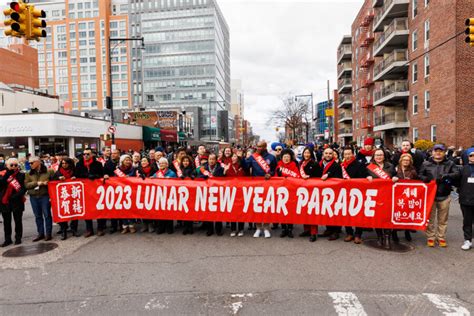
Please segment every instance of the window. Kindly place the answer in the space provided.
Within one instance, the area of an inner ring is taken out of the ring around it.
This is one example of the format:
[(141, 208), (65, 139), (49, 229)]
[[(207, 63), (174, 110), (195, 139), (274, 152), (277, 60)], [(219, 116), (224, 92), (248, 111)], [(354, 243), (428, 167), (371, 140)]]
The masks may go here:
[(425, 111), (429, 111), (430, 109), (430, 91), (425, 91)]
[(415, 95), (413, 97), (413, 115), (418, 114), (418, 97), (419, 96)]
[(413, 128), (413, 143), (415, 143), (418, 139), (419, 137), (418, 128)]
[(429, 4), (430, 0), (425, 0), (425, 6), (426, 8)]
[(428, 43), (430, 38), (430, 21), (428, 20), (426, 20), (424, 24), (424, 31), (425, 31), (424, 33), (425, 47), (429, 46), (425, 43)]
[(436, 132), (436, 125), (431, 125), (431, 140), (432, 142), (436, 142), (437, 141)]
[(412, 51), (415, 51), (417, 49), (418, 41), (418, 37), (417, 30), (412, 33)]
[(417, 15), (417, 11), (418, 1), (416, 0), (412, 0), (412, 18), (414, 19)]
[(417, 82), (418, 74), (418, 67), (417, 63), (413, 63), (412, 68), (412, 81), (413, 83)]
[(427, 53), (424, 58), (424, 69), (425, 77), (428, 77), (430, 73), (430, 61), (429, 56)]

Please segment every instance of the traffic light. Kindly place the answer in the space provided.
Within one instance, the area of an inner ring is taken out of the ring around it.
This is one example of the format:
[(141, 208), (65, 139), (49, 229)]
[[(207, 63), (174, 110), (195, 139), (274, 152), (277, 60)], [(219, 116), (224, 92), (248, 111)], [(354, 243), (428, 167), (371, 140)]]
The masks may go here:
[(11, 18), (4, 21), (5, 26), (10, 26), (10, 28), (4, 31), (5, 35), (10, 36), (20, 37), (26, 35), (28, 28), (27, 20), (28, 18), (28, 9), (24, 2), (10, 2), (10, 8), (3, 11), (4, 15)]
[(474, 47), (474, 18), (468, 18), (467, 20), (466, 18), (465, 24), (467, 27), (464, 34), (469, 35), (465, 38), (465, 42), (469, 44), (471, 46), (469, 47)]
[(27, 38), (29, 39), (33, 39), (39, 41), (39, 38), (44, 37), (46, 37), (46, 31), (43, 29), (46, 28), (46, 21), (39, 18), (45, 18), (46, 14), (44, 10), (35, 9), (34, 5), (30, 5), (28, 6), (29, 16), (29, 34), (27, 34)]

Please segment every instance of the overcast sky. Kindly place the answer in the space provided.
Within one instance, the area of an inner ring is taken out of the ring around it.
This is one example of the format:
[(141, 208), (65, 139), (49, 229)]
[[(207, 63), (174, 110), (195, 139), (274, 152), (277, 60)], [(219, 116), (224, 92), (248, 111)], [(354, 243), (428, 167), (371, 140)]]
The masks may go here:
[(351, 24), (362, 5), (363, 0), (325, 0), (300, 1), (292, 0), (217, 0), (230, 27), (231, 47), (231, 78), (241, 79), (245, 96), (245, 117), (251, 121), (255, 132), (268, 141), (276, 140), (275, 126), (268, 126), (267, 122), (270, 111), (281, 104), (281, 96), (291, 92), (295, 94), (315, 94), (314, 103), (327, 100), (327, 82), (329, 78), (331, 90), (336, 87), (336, 52), (343, 35), (350, 34)]
[[(331, 90), (336, 87), (336, 53), (337, 47), (344, 34), (350, 34), (351, 25), (364, 0), (308, 0), (304, 1), (292, 0), (217, 0), (230, 27), (231, 47), (231, 78), (241, 79), (245, 96), (245, 117), (251, 121), (255, 132), (268, 141), (276, 140), (275, 126), (267, 126), (267, 122), (270, 111), (281, 104), (281, 96), (291, 92), (295, 94), (315, 94), (314, 103), (327, 99), (326, 85), (329, 78)], [(1, 0), (2, 8), (9, 1)]]

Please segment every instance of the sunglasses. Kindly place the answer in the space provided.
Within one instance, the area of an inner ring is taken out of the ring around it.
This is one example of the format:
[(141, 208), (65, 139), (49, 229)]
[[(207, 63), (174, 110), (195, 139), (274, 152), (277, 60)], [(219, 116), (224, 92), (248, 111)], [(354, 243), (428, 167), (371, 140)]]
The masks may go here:
[(470, 154), (469, 157), (474, 157), (474, 154)]
[(86, 153), (82, 154), (85, 156), (90, 156), (92, 154)]
[(18, 164), (10, 164), (10, 167), (18, 167)]
[(282, 149), (281, 148), (277, 148), (276, 151), (282, 151)]

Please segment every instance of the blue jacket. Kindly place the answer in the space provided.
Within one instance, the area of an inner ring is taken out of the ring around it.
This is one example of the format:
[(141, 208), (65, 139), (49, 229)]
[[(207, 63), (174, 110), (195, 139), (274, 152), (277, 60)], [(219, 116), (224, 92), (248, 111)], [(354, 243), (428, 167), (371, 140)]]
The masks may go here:
[[(242, 161), (242, 167), (248, 172), (251, 168), (251, 175), (254, 176), (261, 177), (265, 176), (265, 172), (260, 166), (253, 156), (248, 157), (250, 158), (244, 159)], [(270, 174), (274, 177), (277, 164), (276, 157), (271, 154), (267, 152), (265, 152), (262, 156), (262, 157), (267, 163), (270, 167)]]
[[(166, 177), (164, 178), (177, 178), (177, 177), (176, 173), (172, 171), (172, 170), (168, 168), (167, 171), (164, 176)], [(158, 170), (157, 173), (156, 173), (150, 178), (158, 178), (157, 176)]]

